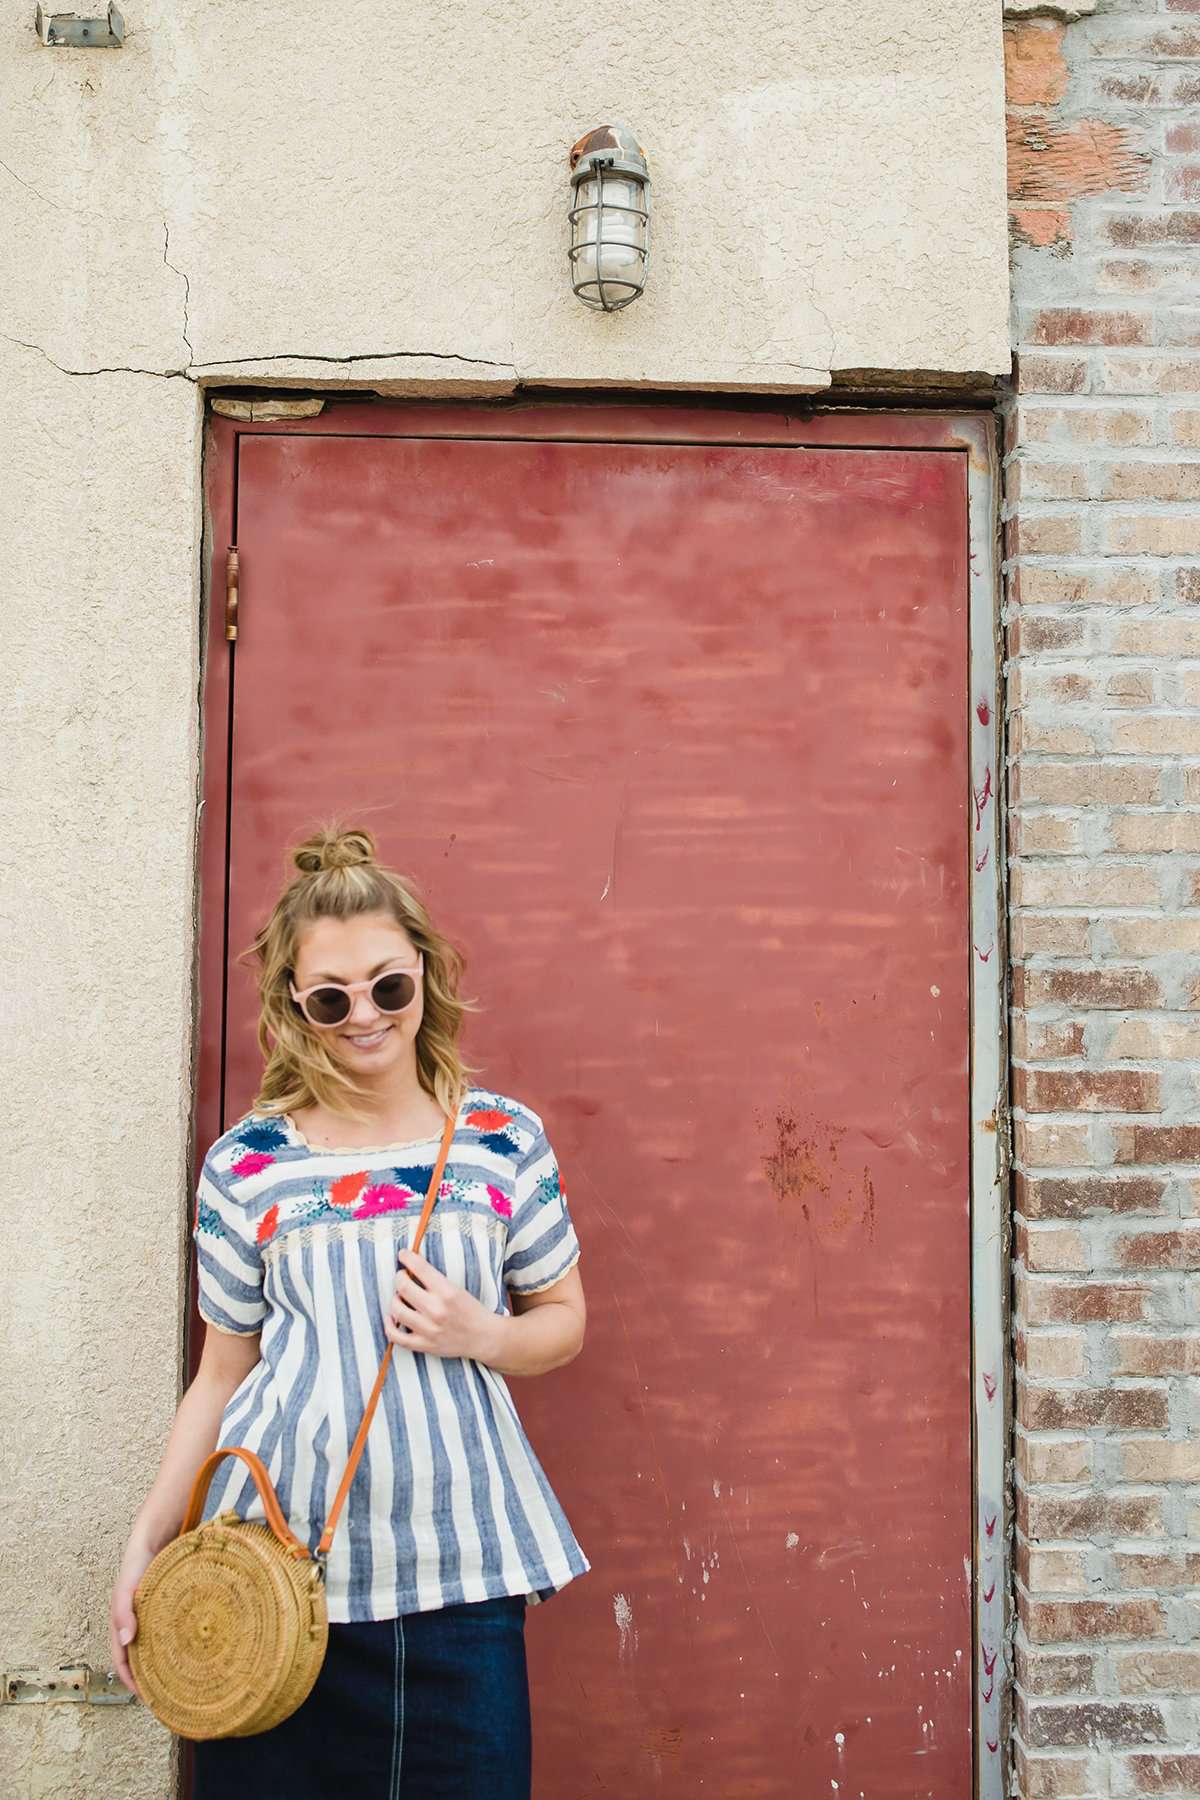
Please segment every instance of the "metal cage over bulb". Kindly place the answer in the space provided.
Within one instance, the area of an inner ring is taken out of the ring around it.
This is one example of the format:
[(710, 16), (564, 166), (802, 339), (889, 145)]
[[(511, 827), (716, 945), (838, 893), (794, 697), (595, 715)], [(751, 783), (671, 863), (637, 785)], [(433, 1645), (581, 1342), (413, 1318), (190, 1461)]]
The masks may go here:
[(627, 306), (644, 291), (649, 247), (649, 177), (646, 159), (630, 128), (614, 122), (589, 131), (573, 146), (569, 158), (574, 201), (569, 214), (571, 235), (568, 253), (574, 293), (586, 305), (609, 313)]

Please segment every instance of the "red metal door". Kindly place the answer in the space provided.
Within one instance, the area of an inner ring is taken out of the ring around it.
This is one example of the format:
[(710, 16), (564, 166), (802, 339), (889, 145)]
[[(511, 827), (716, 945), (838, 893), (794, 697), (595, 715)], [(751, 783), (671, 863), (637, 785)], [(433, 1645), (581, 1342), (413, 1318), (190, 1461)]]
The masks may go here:
[[(469, 953), (467, 989), (487, 1003), (466, 1044), (485, 1081), (526, 1098), (547, 1118), (581, 1238), (591, 1326), (582, 1358), (514, 1394), (594, 1570), (530, 1619), (539, 1800), (591, 1794), (960, 1800), (971, 1791), (971, 1560), (966, 457), (935, 448), (842, 448), (792, 419), (738, 417), (656, 409), (332, 409), (304, 428), (216, 429), (209, 466), (218, 540), (236, 530), (243, 585), (226, 765), (227, 662), (217, 618), (210, 671), (202, 1136), (248, 1105), (257, 1072), (251, 980), (235, 962), (279, 886), (287, 845), (330, 814), (365, 821)], [(219, 839), (228, 777), (228, 938), (218, 944), (226, 856)], [(227, 980), (223, 1103), (219, 1098), (221, 980)], [(677, 434), (686, 442), (594, 441)]]

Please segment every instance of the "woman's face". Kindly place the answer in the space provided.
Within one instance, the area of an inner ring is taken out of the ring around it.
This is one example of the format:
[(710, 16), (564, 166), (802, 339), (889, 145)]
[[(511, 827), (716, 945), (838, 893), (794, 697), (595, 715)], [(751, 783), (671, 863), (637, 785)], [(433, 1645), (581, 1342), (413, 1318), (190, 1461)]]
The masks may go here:
[[(292, 978), (299, 992), (329, 980), (344, 985), (372, 979), (385, 971), (402, 968), (416, 970), (418, 951), (402, 927), (387, 912), (372, 912), (347, 920), (319, 919), (303, 929), (298, 940)], [(417, 993), (409, 1008), (398, 1014), (383, 1014), (374, 1006), (367, 990), (355, 994), (350, 1014), (343, 1024), (317, 1032), (332, 1056), (359, 1074), (381, 1074), (413, 1056), (414, 1043), (423, 1015), (423, 977), (417, 976)]]

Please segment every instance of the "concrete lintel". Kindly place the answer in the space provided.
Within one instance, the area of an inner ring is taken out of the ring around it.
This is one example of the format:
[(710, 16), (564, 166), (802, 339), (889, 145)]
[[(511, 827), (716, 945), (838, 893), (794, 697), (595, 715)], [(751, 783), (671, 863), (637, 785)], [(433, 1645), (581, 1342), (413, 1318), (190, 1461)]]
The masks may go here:
[(1094, 13), (1098, 0), (1004, 0), (1003, 12), (1006, 19), (1023, 19), (1031, 17), (1045, 17), (1069, 23)]

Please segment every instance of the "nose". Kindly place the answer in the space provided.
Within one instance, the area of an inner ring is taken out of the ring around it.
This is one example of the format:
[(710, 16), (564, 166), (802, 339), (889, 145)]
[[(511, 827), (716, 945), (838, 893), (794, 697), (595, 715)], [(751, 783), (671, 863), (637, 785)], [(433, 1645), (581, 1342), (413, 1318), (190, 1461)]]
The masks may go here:
[(346, 1025), (366, 1031), (377, 1029), (384, 1021), (384, 1017), (372, 1003), (368, 992), (363, 992), (354, 996), (351, 1013)]

